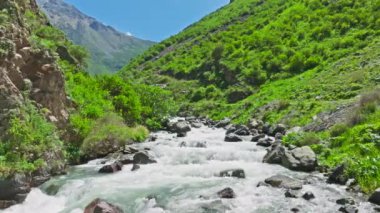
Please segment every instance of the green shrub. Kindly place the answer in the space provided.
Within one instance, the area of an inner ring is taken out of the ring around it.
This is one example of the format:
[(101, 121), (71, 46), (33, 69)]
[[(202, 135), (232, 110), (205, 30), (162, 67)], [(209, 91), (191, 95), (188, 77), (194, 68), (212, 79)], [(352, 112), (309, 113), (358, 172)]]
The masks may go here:
[(86, 62), (89, 56), (89, 54), (87, 50), (84, 47), (76, 45), (70, 45), (69, 49), (69, 53), (83, 66), (86, 66)]
[(333, 137), (336, 137), (341, 135), (348, 130), (349, 126), (348, 128), (347, 124), (341, 123), (343, 124), (337, 124), (332, 127), (330, 131), (330, 135)]
[(294, 145), (298, 147), (307, 146), (317, 145), (321, 143), (321, 139), (320, 138), (317, 134), (310, 132), (302, 132), (300, 133), (292, 133), (287, 135), (284, 139), (284, 144), (290, 145)]
[(115, 114), (108, 114), (103, 117), (97, 120), (93, 128), (93, 129), (85, 139), (80, 149), (83, 155), (87, 156), (96, 157), (103, 156), (110, 153), (117, 151), (122, 148), (126, 145), (135, 142), (142, 142), (148, 136), (149, 132), (145, 127), (140, 126), (132, 127), (128, 127), (124, 122), (123, 118)]

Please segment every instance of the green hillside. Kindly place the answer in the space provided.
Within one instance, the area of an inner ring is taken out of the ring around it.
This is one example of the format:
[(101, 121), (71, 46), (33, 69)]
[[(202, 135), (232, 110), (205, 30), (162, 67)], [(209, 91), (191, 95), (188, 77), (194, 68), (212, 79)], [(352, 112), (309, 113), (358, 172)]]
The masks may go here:
[(237, 123), (246, 123), (253, 117), (272, 123), (284, 123), (290, 127), (301, 126), (308, 132), (290, 135), (285, 139), (286, 143), (298, 145), (311, 145), (318, 154), (322, 163), (331, 167), (343, 163), (351, 165), (346, 174), (357, 178), (365, 191), (370, 191), (380, 186), (379, 141), (380, 136), (379, 117), (380, 90), (375, 89), (380, 82), (380, 0), (363, 1), (347, 0), (234, 0), (228, 5), (213, 13), (187, 28), (182, 32), (154, 46), (123, 69), (120, 74), (126, 79), (136, 79), (142, 82), (153, 84), (161, 84), (172, 91), (182, 111), (198, 115), (207, 115), (215, 119), (230, 117)]

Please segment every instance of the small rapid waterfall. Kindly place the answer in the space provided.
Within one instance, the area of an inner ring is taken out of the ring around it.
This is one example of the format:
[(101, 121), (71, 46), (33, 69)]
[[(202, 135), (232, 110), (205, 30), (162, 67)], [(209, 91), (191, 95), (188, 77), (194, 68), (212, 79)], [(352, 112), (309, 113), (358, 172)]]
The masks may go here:
[[(193, 129), (185, 138), (177, 138), (175, 134), (171, 134), (167, 132), (157, 132), (157, 141), (134, 145), (140, 149), (148, 148), (158, 162), (156, 164), (142, 165), (139, 170), (131, 172), (132, 165), (125, 165), (122, 171), (112, 174), (99, 174), (98, 170), (102, 166), (101, 159), (92, 161), (87, 164), (71, 168), (68, 175), (54, 178), (39, 188), (34, 188), (23, 204), (14, 206), (4, 211), (4, 213), (60, 213), (82, 213), (86, 205), (96, 198), (102, 198), (122, 208), (127, 213), (159, 213), (163, 212), (178, 213), (219, 212), (248, 213), (257, 213), (290, 212), (292, 208), (297, 207), (302, 212), (330, 213), (337, 212), (340, 206), (335, 201), (340, 198), (352, 197), (343, 186), (328, 185), (321, 174), (310, 174), (290, 171), (281, 166), (261, 163), (266, 150), (249, 141), (249, 136), (243, 142), (233, 143), (224, 142), (225, 129), (214, 129), (204, 126), (198, 129)], [(258, 183), (275, 174), (282, 174), (308, 182), (303, 187), (302, 192), (312, 191), (316, 198), (309, 201), (299, 198), (285, 198), (283, 189), (268, 187), (257, 187)], [(245, 179), (218, 176), (221, 170), (243, 168), (246, 175)], [(231, 187), (236, 192), (236, 199), (221, 199), (216, 196), (217, 192), (227, 187)], [(373, 207), (370, 203), (355, 199), (360, 212), (372, 212)], [(199, 142), (206, 144), (206, 147), (197, 147)]]

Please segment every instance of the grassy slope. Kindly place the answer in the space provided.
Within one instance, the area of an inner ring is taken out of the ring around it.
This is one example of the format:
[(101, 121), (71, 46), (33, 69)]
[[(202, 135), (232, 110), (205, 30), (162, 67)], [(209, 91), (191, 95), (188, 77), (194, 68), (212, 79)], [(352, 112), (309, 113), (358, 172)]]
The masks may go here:
[[(342, 105), (351, 105), (359, 101), (359, 95), (369, 91), (379, 92), (373, 89), (380, 83), (380, 68), (379, 50), (380, 42), (380, 0), (373, 0), (362, 2), (351, 0), (340, 0), (336, 1), (318, 0), (309, 1), (299, 0), (284, 1), (286, 0), (235, 0), (234, 2), (206, 17), (177, 35), (170, 38), (155, 46), (124, 68), (121, 73), (126, 78), (133, 78), (144, 82), (166, 84), (168, 89), (173, 91), (183, 110), (189, 110), (196, 114), (206, 114), (216, 119), (220, 119), (226, 116), (233, 117), (236, 122), (245, 123), (252, 117), (260, 117), (271, 123), (283, 122), (291, 126), (303, 126), (313, 121), (313, 118), (321, 112), (333, 110)], [(374, 163), (379, 150), (373, 140), (366, 139), (362, 133), (370, 129), (372, 135), (379, 135), (379, 102), (374, 102), (375, 106), (374, 110), (364, 113), (358, 123), (344, 123), (338, 139), (329, 130), (313, 135), (321, 143), (314, 147), (319, 154), (322, 163), (331, 167), (343, 162), (350, 164), (348, 174), (356, 178), (365, 191), (371, 191), (380, 185), (380, 165)], [(244, 94), (241, 101), (227, 99), (240, 93)], [(349, 160), (355, 155), (356, 162)]]

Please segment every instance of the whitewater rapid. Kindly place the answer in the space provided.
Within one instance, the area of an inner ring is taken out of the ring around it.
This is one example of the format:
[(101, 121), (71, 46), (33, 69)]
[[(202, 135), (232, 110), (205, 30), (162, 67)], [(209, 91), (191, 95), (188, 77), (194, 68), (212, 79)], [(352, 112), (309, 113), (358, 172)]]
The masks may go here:
[[(82, 213), (86, 205), (96, 198), (102, 198), (113, 204), (120, 206), (126, 213), (187, 213), (210, 212), (255, 213), (290, 212), (293, 207), (299, 208), (301, 212), (309, 212), (324, 213), (337, 212), (340, 206), (336, 204), (336, 199), (350, 197), (344, 186), (328, 185), (320, 174), (310, 174), (290, 171), (281, 166), (261, 163), (266, 150), (249, 141), (249, 137), (244, 138), (244, 142), (234, 143), (224, 142), (225, 129), (214, 129), (203, 126), (202, 128), (194, 129), (184, 138), (177, 138), (175, 134), (164, 132), (154, 133), (158, 137), (156, 142), (150, 142), (134, 145), (140, 149), (149, 148), (149, 152), (157, 160), (157, 164), (142, 165), (139, 170), (131, 172), (132, 165), (125, 165), (122, 171), (112, 174), (99, 174), (98, 170), (102, 167), (101, 159), (92, 161), (87, 164), (71, 168), (67, 175), (54, 178), (39, 188), (33, 189), (24, 203), (12, 207), (2, 212), (5, 213)], [(271, 187), (257, 187), (257, 183), (277, 174), (282, 174), (302, 180), (308, 179), (311, 183), (303, 186), (302, 192), (311, 191), (317, 197), (309, 202), (301, 198), (293, 199), (284, 197), (285, 190)], [(246, 179), (240, 179), (228, 177), (218, 177), (220, 171), (228, 169), (240, 169), (245, 169)], [(219, 199), (215, 193), (227, 187), (231, 187), (236, 193), (236, 199)], [(370, 204), (357, 198), (356, 202), (360, 212), (371, 212), (373, 208)], [(198, 142), (206, 142), (207, 148), (199, 148), (195, 147)]]

